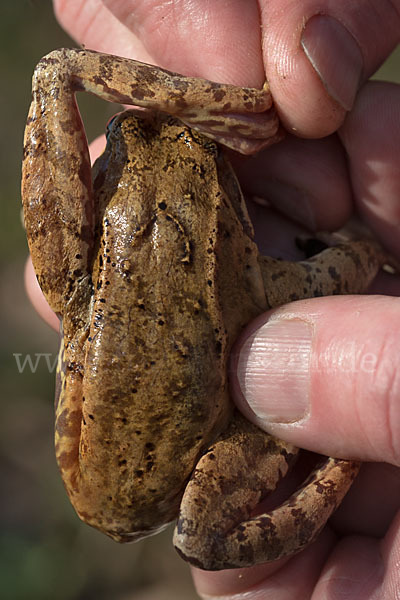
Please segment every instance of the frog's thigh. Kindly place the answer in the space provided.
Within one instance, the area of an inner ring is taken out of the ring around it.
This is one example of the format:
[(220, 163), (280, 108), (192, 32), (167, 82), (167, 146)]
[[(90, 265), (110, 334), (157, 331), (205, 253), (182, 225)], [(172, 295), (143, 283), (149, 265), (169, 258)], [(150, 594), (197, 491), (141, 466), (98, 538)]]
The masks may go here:
[(300, 490), (291, 496), (288, 501), (277, 508), (254, 518), (249, 517), (259, 501), (275, 488), (280, 478), (285, 475), (297, 452), (296, 448), (260, 430), (239, 416), (236, 422), (222, 438), (201, 458), (184, 494), (179, 517), (174, 536), (174, 545), (184, 559), (201, 568), (211, 570), (245, 567), (274, 560), (298, 552), (315, 538), (345, 494), (358, 471), (358, 463), (333, 459), (327, 459), (319, 469), (315, 470)]
[[(242, 526), (249, 519), (251, 512), (261, 499), (274, 489), (281, 477), (285, 476), (291, 464), (295, 459), (299, 449), (264, 432), (243, 418), (239, 413), (235, 413), (235, 418), (229, 428), (199, 461), (186, 489), (181, 504), (180, 513), (174, 535), (174, 544), (180, 554), (192, 563), (203, 568), (213, 570), (241, 566), (241, 556), (229, 556), (225, 538), (226, 532), (239, 537)], [(250, 546), (246, 551), (246, 564), (253, 563), (254, 555)]]
[(306, 261), (298, 262), (292, 262), (282, 261), (268, 257), (259, 257), (259, 261), (268, 303), (271, 308), (299, 299), (338, 294), (355, 294), (364, 292), (372, 281), (385, 261), (386, 257), (380, 247), (373, 240), (363, 240), (350, 242), (329, 248)]

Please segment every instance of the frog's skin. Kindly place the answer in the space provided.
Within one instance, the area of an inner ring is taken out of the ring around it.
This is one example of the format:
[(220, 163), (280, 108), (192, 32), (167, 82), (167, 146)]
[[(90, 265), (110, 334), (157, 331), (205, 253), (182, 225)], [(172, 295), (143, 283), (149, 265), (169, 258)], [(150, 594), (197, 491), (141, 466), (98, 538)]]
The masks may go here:
[[(160, 110), (175, 114), (243, 153), (251, 153), (279, 138), (278, 125), (267, 86), (262, 90), (245, 89), (184, 77), (126, 59), (78, 50), (57, 50), (40, 61), (33, 79), (33, 100), (26, 128), (23, 191), (26, 230), (37, 277), (49, 304), (62, 320), (63, 338), (60, 354), (56, 420), (56, 454), (68, 494), (80, 518), (120, 542), (133, 541), (156, 532), (178, 517), (174, 542), (180, 554), (195, 565), (212, 570), (254, 565), (298, 552), (314, 539), (347, 491), (359, 468), (356, 462), (326, 458), (301, 489), (283, 505), (253, 519), (254, 506), (274, 488), (295, 458), (298, 449), (258, 429), (232, 410), (227, 383), (227, 363), (230, 347), (246, 323), (267, 309), (302, 297), (363, 291), (375, 274), (382, 260), (371, 242), (358, 242), (330, 249), (306, 262), (293, 264), (259, 256), (243, 198), (231, 167), (217, 144)], [(111, 100), (157, 109), (152, 112), (126, 112), (112, 120), (106, 151), (93, 167), (93, 185), (84, 131), (73, 95), (82, 89)]]

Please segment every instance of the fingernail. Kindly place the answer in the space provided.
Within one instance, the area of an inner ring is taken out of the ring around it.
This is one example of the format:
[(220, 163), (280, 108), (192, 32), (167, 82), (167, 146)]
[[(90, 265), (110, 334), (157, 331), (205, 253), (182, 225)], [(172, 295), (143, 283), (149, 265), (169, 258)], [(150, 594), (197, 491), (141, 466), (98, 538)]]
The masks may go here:
[(276, 423), (291, 423), (301, 420), (307, 415), (309, 408), (310, 367), (312, 340), (312, 326), (304, 320), (283, 318), (271, 319), (251, 335), (245, 342), (241, 349), (237, 364), (239, 384), (243, 394), (256, 416), (261, 419)]
[(338, 21), (330, 16), (322, 15), (316, 15), (307, 22), (302, 35), (301, 43), (306, 55), (317, 73), (328, 93), (332, 97), (347, 111), (351, 110), (360, 83), (363, 70), (363, 59), (360, 47), (350, 32)]
[(309, 199), (307, 192), (277, 180), (272, 181), (267, 181), (263, 182), (263, 194), (273, 205), (292, 219), (305, 226), (312, 231), (316, 230), (316, 225), (314, 213), (312, 209), (312, 204)]

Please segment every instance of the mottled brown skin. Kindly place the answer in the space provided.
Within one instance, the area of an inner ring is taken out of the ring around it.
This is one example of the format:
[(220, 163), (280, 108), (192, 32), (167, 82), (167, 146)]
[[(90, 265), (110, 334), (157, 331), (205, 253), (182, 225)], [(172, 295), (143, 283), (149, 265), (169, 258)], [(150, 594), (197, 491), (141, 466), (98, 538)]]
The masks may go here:
[[(80, 50), (59, 50), (42, 59), (34, 74), (32, 103), (26, 130), (22, 193), (27, 234), (35, 270), (49, 304), (62, 319), (63, 335), (59, 361), (56, 409), (56, 454), (66, 489), (80, 518), (120, 542), (132, 541), (154, 533), (179, 516), (173, 543), (184, 558), (205, 569), (221, 569), (258, 564), (300, 551), (315, 538), (348, 489), (359, 468), (355, 462), (328, 459), (285, 504), (252, 520), (253, 509), (276, 485), (296, 458), (297, 449), (259, 430), (232, 409), (227, 382), (227, 363), (230, 347), (245, 324), (265, 310), (294, 299), (337, 293), (359, 293), (370, 283), (383, 259), (373, 242), (358, 242), (327, 250), (307, 262), (293, 264), (259, 256), (243, 198), (232, 169), (216, 143), (157, 110), (167, 111), (204, 129), (219, 141), (247, 154), (279, 139), (278, 124), (267, 89), (249, 90), (176, 75), (141, 63)], [(106, 99), (158, 109), (149, 113), (126, 111), (112, 121), (106, 149), (90, 173), (86, 138), (73, 95), (79, 90), (90, 91)]]

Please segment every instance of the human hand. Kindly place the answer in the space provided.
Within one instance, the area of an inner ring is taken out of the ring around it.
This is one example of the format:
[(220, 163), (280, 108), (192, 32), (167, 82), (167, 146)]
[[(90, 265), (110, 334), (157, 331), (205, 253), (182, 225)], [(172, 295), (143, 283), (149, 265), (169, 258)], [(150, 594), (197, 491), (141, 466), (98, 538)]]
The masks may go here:
[[(339, 129), (339, 135), (319, 140), (307, 140), (290, 137), (278, 146), (239, 166), (243, 181), (249, 192), (265, 197), (282, 212), (312, 230), (336, 228), (344, 222), (353, 210), (353, 196), (359, 211), (394, 254), (399, 252), (397, 230), (398, 169), (396, 164), (400, 135), (395, 108), (400, 103), (398, 86), (379, 84), (360, 86), (398, 41), (399, 20), (391, 4), (382, 3), (372, 9), (369, 2), (360, 0), (355, 14), (347, 14), (352, 7), (345, 3), (327, 4), (337, 18), (351, 30), (359, 45), (363, 67), (357, 67), (356, 51), (352, 53), (336, 26), (322, 22), (321, 47), (324, 39), (328, 50), (324, 54), (335, 56), (334, 64), (318, 65), (325, 86), (300, 47), (303, 23), (314, 14), (316, 2), (311, 0), (295, 3), (282, 0), (255, 2), (207, 5), (208, 13), (204, 19), (205, 3), (186, 3), (134, 2), (58, 0), (56, 4), (62, 22), (78, 40), (95, 49), (158, 63), (172, 70), (243, 85), (261, 86), (264, 78), (263, 59), (276, 103), (286, 127), (306, 137), (325, 136)], [(326, 569), (333, 562), (350, 566), (346, 553), (335, 560), (333, 533), (327, 529), (316, 544), (284, 565), (270, 565), (248, 570), (239, 580), (236, 573), (195, 575), (200, 591), (214, 594), (223, 589), (229, 595), (258, 586), (265, 591), (274, 590), (283, 597), (309, 597), (313, 588), (322, 598), (321, 586), (332, 586), (332, 577)], [(321, 315), (341, 316), (348, 325), (354, 310), (348, 299), (335, 299), (336, 304), (328, 305), (333, 299), (321, 299), (305, 305), (312, 316), (321, 302), (325, 302), (320, 309)], [(385, 298), (369, 299), (366, 334), (371, 327), (373, 315), (385, 315)], [(381, 565), (364, 544), (355, 553), (365, 561), (358, 570)], [(268, 246), (272, 240), (268, 220), (261, 228), (261, 243)], [(388, 575), (392, 567), (389, 546), (395, 547), (396, 537), (394, 532), (386, 547)], [(262, 54), (259, 34), (260, 17), (268, 36)], [(311, 56), (314, 52), (315, 19), (306, 45)], [(310, 446), (310, 430), (316, 436), (310, 426), (303, 428), (303, 446)], [(386, 328), (378, 329), (382, 344), (375, 338), (376, 347), (385, 348)], [(339, 429), (338, 450), (348, 451)], [(336, 81), (350, 61), (354, 70), (346, 69), (345, 81)], [(318, 393), (329, 395), (321, 375)], [(351, 339), (358, 346), (358, 329), (350, 329)], [(382, 500), (380, 515), (393, 515)], [(251, 362), (242, 356), (241, 370), (245, 372)], [(335, 368), (335, 356), (326, 352), (327, 371), (332, 359)], [(280, 237), (291, 231), (289, 227), (282, 226)], [(344, 45), (346, 49), (347, 60), (339, 57)], [(334, 49), (334, 36), (339, 36), (339, 46)], [(352, 431), (350, 438), (357, 443), (359, 437)], [(354, 563), (349, 578), (354, 579), (356, 571)], [(290, 427), (281, 426), (287, 439)], [(385, 483), (387, 491), (399, 488)], [(390, 456), (381, 452), (380, 456), (389, 462)], [(342, 123), (350, 106), (352, 111)], [(249, 393), (244, 383), (241, 390)], [(381, 383), (376, 392), (382, 394)], [(266, 578), (274, 570), (274, 578)], [(321, 328), (328, 324), (321, 319)], [(347, 551), (353, 556), (354, 547)]]

